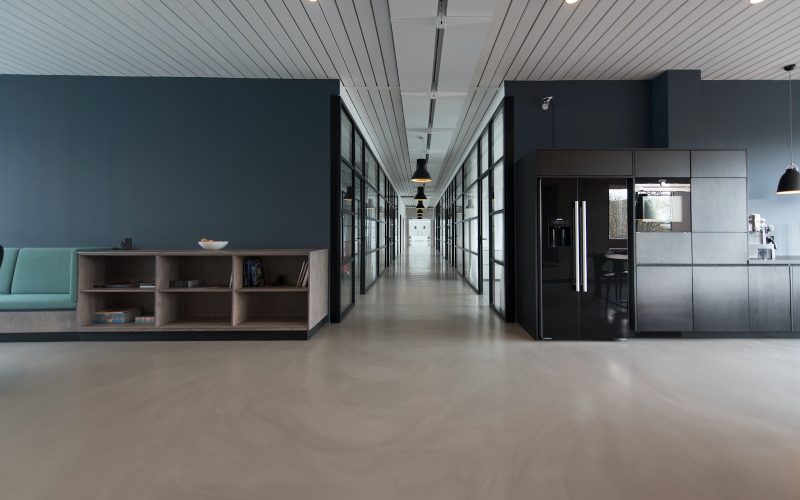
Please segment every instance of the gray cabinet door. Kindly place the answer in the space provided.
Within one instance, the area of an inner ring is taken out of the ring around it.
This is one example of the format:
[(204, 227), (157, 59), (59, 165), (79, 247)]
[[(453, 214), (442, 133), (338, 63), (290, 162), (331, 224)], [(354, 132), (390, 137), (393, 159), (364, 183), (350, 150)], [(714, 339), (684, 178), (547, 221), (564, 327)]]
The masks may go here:
[(692, 178), (691, 185), (691, 198), (692, 230), (696, 232), (747, 232), (747, 205), (746, 178)]
[(691, 151), (691, 173), (692, 177), (747, 177), (747, 169), (746, 152), (742, 150), (737, 151)]
[(637, 232), (635, 238), (636, 247), (635, 258), (637, 264), (692, 264), (692, 233)]
[(792, 278), (792, 301), (793, 323), (793, 331), (800, 331), (800, 266), (792, 266), (791, 272)]
[(646, 332), (689, 332), (693, 330), (692, 298), (692, 268), (688, 266), (637, 266), (636, 275), (636, 313), (637, 331)]
[(690, 151), (634, 151), (634, 168), (636, 177), (652, 178), (671, 177), (677, 177), (688, 178), (691, 174)]
[(790, 270), (789, 266), (771, 265), (749, 266), (749, 296), (750, 318), (750, 330), (764, 332), (786, 332), (791, 331), (791, 297)]
[(747, 233), (692, 233), (692, 251), (694, 264), (734, 264), (745, 265), (748, 261), (748, 250)]
[(539, 176), (553, 177), (562, 176), (633, 176), (633, 152), (620, 150), (607, 151), (553, 150), (538, 151), (537, 159)]
[(694, 331), (699, 332), (740, 332), (749, 330), (748, 266), (694, 266), (693, 271), (694, 321)]

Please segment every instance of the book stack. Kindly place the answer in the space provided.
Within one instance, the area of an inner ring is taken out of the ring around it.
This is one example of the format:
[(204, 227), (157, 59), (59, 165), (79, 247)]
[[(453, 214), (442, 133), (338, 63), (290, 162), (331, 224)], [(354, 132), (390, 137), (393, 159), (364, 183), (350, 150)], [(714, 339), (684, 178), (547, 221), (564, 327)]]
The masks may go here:
[(129, 308), (127, 309), (118, 309), (98, 311), (94, 313), (93, 324), (124, 324), (133, 322), (136, 316), (141, 316), (143, 312), (139, 309)]
[(251, 287), (264, 286), (266, 283), (263, 270), (263, 265), (260, 258), (251, 257), (243, 259), (243, 287)]
[(136, 316), (134, 322), (136, 325), (147, 326), (154, 326), (155, 324), (155, 316), (143, 316), (139, 315), (141, 316)]
[(296, 286), (299, 287), (307, 287), (309, 279), (309, 268), (308, 261), (304, 260), (301, 266), (301, 269), (298, 278)]

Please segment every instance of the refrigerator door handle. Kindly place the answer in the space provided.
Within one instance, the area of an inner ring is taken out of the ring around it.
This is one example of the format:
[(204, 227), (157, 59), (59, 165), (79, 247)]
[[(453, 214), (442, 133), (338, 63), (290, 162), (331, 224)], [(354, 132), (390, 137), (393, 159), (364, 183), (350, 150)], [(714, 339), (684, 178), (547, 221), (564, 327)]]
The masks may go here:
[(573, 201), (573, 245), (574, 271), (575, 269), (574, 283), (575, 291), (580, 293), (581, 287), (581, 276), (580, 243), (581, 239), (580, 222), (580, 216), (579, 201)]
[(582, 266), (582, 284), (583, 292), (588, 292), (588, 281), (587, 248), (587, 201), (581, 201), (581, 240)]

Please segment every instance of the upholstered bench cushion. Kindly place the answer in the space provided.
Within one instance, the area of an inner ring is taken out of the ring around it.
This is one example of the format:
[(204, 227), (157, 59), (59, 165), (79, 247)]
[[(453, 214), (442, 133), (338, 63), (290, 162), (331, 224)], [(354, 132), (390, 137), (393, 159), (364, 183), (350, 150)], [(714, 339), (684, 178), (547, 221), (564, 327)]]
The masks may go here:
[(0, 295), (0, 311), (27, 310), (75, 310), (76, 304), (69, 293), (63, 294), (20, 294)]
[(65, 248), (21, 248), (18, 254), (11, 289), (11, 294), (70, 294), (73, 264), (75, 257), (75, 249)]
[(3, 261), (0, 267), (0, 295), (11, 293), (12, 281), (16, 264), (17, 258), (19, 252), (19, 248), (5, 248)]

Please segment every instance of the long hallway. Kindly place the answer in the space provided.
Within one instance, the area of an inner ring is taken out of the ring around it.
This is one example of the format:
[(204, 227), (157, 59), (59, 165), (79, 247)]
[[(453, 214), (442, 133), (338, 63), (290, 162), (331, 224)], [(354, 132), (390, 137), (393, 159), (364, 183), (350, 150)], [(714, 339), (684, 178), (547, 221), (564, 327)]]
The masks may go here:
[(227, 342), (35, 343), (3, 344), (0, 353), (0, 476), (4, 499), (311, 499), (481, 499), (787, 499), (800, 497), (797, 468), (800, 458), (800, 347), (790, 340), (659, 340), (598, 343), (534, 342), (516, 325), (505, 323), (427, 248), (414, 248), (363, 297), (342, 324), (325, 326), (310, 342)]

